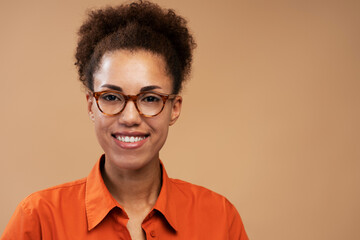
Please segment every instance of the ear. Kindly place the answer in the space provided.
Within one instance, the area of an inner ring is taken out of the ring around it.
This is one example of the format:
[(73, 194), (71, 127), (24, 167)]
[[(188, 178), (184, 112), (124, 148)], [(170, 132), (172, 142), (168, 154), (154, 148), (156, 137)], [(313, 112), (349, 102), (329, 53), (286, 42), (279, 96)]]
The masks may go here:
[(87, 109), (89, 116), (92, 121), (94, 121), (94, 115), (92, 110), (93, 102), (94, 98), (93, 97), (90, 93), (91, 92), (87, 92), (86, 95), (87, 105)]
[(182, 97), (180, 96), (176, 96), (176, 97), (173, 101), (172, 106), (171, 119), (169, 124), (170, 126), (174, 124), (179, 117), (181, 112), (182, 102)]

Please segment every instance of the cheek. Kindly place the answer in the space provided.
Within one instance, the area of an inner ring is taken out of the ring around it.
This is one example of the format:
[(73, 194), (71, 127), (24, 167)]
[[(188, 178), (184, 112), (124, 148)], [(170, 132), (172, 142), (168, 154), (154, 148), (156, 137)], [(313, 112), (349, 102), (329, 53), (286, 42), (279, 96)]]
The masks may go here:
[(148, 121), (148, 125), (154, 130), (152, 131), (156, 132), (162, 139), (163, 137), (165, 141), (168, 132), (170, 120), (170, 114), (167, 110), (166, 112), (164, 111), (159, 115), (153, 118), (150, 118)]
[(164, 145), (166, 141), (167, 140), (169, 127), (166, 121), (160, 121), (162, 122), (157, 122), (156, 125), (152, 124), (153, 132), (154, 133), (153, 137), (155, 138), (151, 139), (154, 141), (154, 150), (159, 152)]
[(100, 113), (102, 115), (96, 114), (95, 113), (94, 120), (94, 126), (97, 137), (100, 138), (108, 133), (108, 129), (111, 124), (112, 121), (109, 121), (112, 119), (107, 118), (107, 117)]

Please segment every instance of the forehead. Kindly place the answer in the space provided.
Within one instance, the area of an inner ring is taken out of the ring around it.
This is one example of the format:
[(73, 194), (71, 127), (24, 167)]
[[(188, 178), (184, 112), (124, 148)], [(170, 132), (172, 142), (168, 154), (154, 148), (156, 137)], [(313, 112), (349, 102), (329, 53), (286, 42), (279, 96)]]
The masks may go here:
[(143, 50), (132, 51), (126, 50), (118, 50), (113, 52), (107, 53), (103, 56), (97, 70), (94, 74), (94, 90), (97, 91), (104, 90), (103, 85), (114, 85), (120, 87), (126, 94), (137, 94), (141, 88), (148, 86), (159, 86), (162, 92), (170, 93), (172, 89), (172, 81), (166, 69), (166, 64), (162, 56)]

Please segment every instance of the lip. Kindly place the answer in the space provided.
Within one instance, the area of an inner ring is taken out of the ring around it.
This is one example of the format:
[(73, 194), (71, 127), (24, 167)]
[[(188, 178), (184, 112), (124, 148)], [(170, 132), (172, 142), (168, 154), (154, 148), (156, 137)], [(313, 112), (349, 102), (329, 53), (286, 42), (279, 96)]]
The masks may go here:
[[(116, 144), (120, 147), (124, 149), (134, 149), (139, 148), (144, 145), (147, 141), (150, 135), (150, 134), (139, 132), (119, 132), (111, 134)], [(116, 137), (118, 136), (127, 136), (131, 137), (132, 136), (136, 137), (145, 136), (145, 139), (142, 140), (137, 142), (123, 142), (119, 140)]]

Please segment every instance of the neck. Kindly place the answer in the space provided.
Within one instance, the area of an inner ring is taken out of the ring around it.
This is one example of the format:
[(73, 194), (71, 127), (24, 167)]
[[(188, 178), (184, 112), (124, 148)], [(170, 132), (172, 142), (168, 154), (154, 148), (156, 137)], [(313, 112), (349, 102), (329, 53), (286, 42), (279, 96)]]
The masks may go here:
[(120, 169), (111, 165), (111, 161), (105, 161), (105, 164), (102, 173), (105, 184), (114, 198), (120, 205), (126, 209), (136, 208), (137, 209), (151, 209), (154, 205), (160, 192), (161, 186), (161, 168), (158, 158), (156, 161), (152, 161), (142, 168), (134, 170), (130, 169)]

